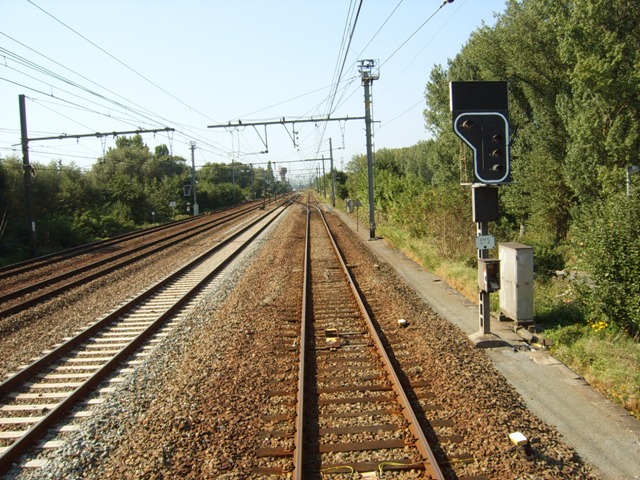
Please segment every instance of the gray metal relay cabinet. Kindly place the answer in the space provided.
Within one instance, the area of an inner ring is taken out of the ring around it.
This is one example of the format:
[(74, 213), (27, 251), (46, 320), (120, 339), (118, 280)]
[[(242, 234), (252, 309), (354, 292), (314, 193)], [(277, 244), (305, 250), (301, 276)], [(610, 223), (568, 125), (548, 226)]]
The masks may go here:
[(534, 323), (534, 307), (533, 303), (534, 295), (533, 252), (533, 247), (517, 243), (501, 243), (499, 246), (500, 272), (501, 288), (499, 293), (501, 316), (514, 321), (518, 324), (525, 325)]

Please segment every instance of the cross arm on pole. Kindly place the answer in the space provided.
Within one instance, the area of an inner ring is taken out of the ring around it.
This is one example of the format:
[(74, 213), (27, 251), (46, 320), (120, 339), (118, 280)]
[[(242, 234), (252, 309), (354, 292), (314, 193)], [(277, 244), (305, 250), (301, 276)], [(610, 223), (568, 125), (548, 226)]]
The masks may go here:
[(288, 120), (283, 117), (281, 119), (272, 121), (257, 121), (259, 122), (245, 121), (231, 122), (220, 124), (208, 125), (208, 128), (217, 128), (249, 126), (275, 125), (282, 124), (308, 123), (313, 122), (317, 123), (321, 122), (338, 121), (359, 120), (363, 120), (367, 117), (350, 117), (328, 117), (316, 118), (312, 117), (308, 118), (301, 118), (292, 120)]
[[(348, 117), (344, 117), (298, 118), (299, 119), (288, 120), (283, 117), (279, 120), (267, 121), (241, 121), (210, 125), (206, 128), (233, 128), (251, 126), (255, 129), (262, 141), (265, 147), (265, 151), (259, 153), (268, 153), (268, 147), (266, 139), (267, 133), (267, 126), (272, 125), (283, 125), (289, 136), (293, 142), (294, 148), (298, 148), (297, 141), (297, 133), (295, 130), (295, 123), (315, 123), (335, 121), (364, 120), (367, 118), (363, 116), (357, 117)], [(258, 126), (264, 126), (265, 130), (265, 139), (262, 139), (256, 128)], [(288, 123), (293, 125), (291, 133), (287, 127)]]
[(53, 140), (57, 140), (71, 138), (75, 138), (75, 139), (87, 137), (96, 137), (100, 138), (104, 136), (113, 136), (129, 134), (149, 133), (166, 132), (175, 131), (174, 128), (165, 127), (167, 128), (155, 129), (142, 129), (127, 131), (116, 131), (107, 133), (99, 132), (88, 134), (73, 134), (71, 135), (63, 134), (55, 136), (45, 137), (29, 138), (25, 139), (29, 142), (36, 141)]

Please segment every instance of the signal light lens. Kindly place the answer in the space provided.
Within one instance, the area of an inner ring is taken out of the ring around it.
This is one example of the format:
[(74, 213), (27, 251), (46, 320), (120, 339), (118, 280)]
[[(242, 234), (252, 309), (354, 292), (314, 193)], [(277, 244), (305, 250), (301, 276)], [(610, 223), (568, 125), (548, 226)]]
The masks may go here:
[(506, 140), (509, 138), (507, 118), (501, 112), (464, 112), (457, 115), (454, 119), (454, 131), (474, 152), (474, 179), (475, 183), (492, 184), (510, 183), (509, 164), (509, 146)]

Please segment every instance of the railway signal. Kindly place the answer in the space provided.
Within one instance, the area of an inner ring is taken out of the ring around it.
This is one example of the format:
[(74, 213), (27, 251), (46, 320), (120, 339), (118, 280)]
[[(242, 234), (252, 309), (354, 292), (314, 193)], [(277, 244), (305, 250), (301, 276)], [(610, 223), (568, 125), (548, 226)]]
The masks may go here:
[(478, 255), (479, 330), (472, 338), (476, 345), (489, 344), (494, 340), (490, 327), (490, 293), (500, 290), (500, 267), (499, 260), (489, 258), (489, 250), (495, 247), (495, 238), (488, 233), (488, 223), (499, 219), (498, 204), (498, 192), (496, 186), (510, 182), (508, 99), (506, 82), (450, 82), (450, 95), (453, 127), (455, 134), (473, 150), (474, 172), (474, 180), (472, 186), (473, 219), (477, 226), (476, 244)]
[(508, 183), (510, 178), (509, 145), (508, 147), (509, 130), (508, 119), (500, 112), (471, 112), (459, 114), (454, 121), (454, 132), (473, 150), (474, 160), (474, 169), (475, 183), (490, 184)]
[(450, 82), (450, 95), (453, 126), (454, 132), (467, 145), (472, 149), (474, 160), (474, 184), (496, 185), (510, 182), (509, 133), (507, 82)]

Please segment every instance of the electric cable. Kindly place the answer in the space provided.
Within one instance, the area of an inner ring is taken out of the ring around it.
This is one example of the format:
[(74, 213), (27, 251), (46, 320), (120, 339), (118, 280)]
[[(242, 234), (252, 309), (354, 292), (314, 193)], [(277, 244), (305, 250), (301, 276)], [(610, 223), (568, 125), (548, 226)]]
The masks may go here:
[[(105, 96), (84, 87), (77, 83), (63, 77), (50, 70), (46, 69), (23, 57), (18, 56), (18, 58), (13, 58), (16, 62), (28, 67), (33, 68), (60, 81), (74, 85), (76, 87), (98, 96), (103, 99), (117, 105), (128, 113), (132, 113), (146, 119), (154, 124), (158, 120), (153, 120), (149, 118), (149, 114), (172, 124), (173, 122), (167, 120), (145, 108), (140, 106), (129, 100), (125, 99), (128, 102), (140, 107), (143, 111), (136, 111), (128, 106), (110, 99)], [(205, 115), (201, 112), (182, 101), (132, 68), (125, 64), (90, 40), (39, 6), (29, 0), (28, 1), (34, 6), (85, 40), (95, 47), (111, 57), (142, 78), (192, 110), (206, 118), (210, 118)], [(214, 150), (224, 151), (222, 147), (213, 144), (199, 136), (198, 142), (209, 145)], [(50, 95), (46, 93), (7, 79), (4, 80), (48, 96)], [(72, 70), (68, 69), (69, 71), (94, 84), (96, 83)], [(35, 51), (21, 42), (19, 42), (11, 37), (4, 35), (28, 49)], [(48, 57), (43, 57), (61, 66), (62, 65)], [(104, 89), (119, 97), (124, 99), (125, 98), (107, 89)], [(187, 138), (194, 138), (194, 135), (188, 135)], [(57, 97), (63, 102), (67, 100)], [(212, 150), (211, 154), (219, 154)], [(178, 131), (178, 134), (184, 134), (184, 132)], [(48, 85), (53, 89), (53, 85)], [(102, 104), (101, 108), (106, 108)], [(182, 123), (181, 126), (186, 127)], [(24, 72), (19, 72), (24, 75)], [(106, 115), (113, 117), (112, 115)], [(144, 111), (149, 113), (144, 113)]]
[[(155, 114), (148, 109), (124, 97), (100, 84), (77, 72), (71, 69), (51, 58), (39, 52), (25, 44), (2, 32), (0, 34), (13, 41), (23, 47), (33, 52), (51, 62), (61, 67), (75, 75), (101, 88), (127, 102), (135, 106), (153, 116), (158, 116), (162, 121), (168, 121)], [(4, 50), (0, 46), (0, 50)], [(111, 102), (116, 104), (116, 102)]]
[[(336, 85), (338, 85), (342, 76), (346, 62), (357, 23), (360, 13), (363, 2), (363, 0), (360, 1), (356, 15), (349, 37), (344, 56), (337, 79)], [(335, 92), (329, 104), (328, 109), (329, 114), (333, 113), (332, 107), (335, 100)]]
[[(143, 108), (153, 116), (151, 117), (146, 113), (139, 111), (87, 88), (73, 81), (40, 66), (31, 61), (0, 47), (0, 52), (7, 52), (16, 62), (50, 76), (62, 82), (77, 88), (108, 102), (111, 103), (124, 110), (123, 115), (130, 114), (134, 114), (147, 121), (152, 125), (158, 125), (157, 121), (152, 117), (156, 117), (166, 123), (174, 123), (169, 120), (151, 112)], [(59, 87), (53, 85), (8, 65), (4, 68), (8, 68), (39, 82), (43, 83), (52, 89), (56, 89), (80, 99), (106, 109), (109, 109), (106, 106), (72, 93)], [(85, 108), (86, 111), (113, 118), (117, 118), (110, 114), (106, 114)], [(63, 101), (69, 102), (61, 97), (56, 97), (52, 94), (45, 94)], [(128, 120), (119, 119), (128, 125), (134, 125)], [(71, 103), (80, 109), (84, 107)]]
[[(355, 66), (358, 58), (361, 58), (367, 48), (373, 41), (392, 17), (398, 9), (404, 0), (400, 0), (396, 6), (387, 17), (366, 45), (364, 46), (359, 54), (355, 56), (356, 60), (354, 60), (350, 66), (350, 68)], [(350, 99), (357, 90), (358, 89), (354, 89), (348, 97), (344, 98), (346, 93), (347, 89), (345, 88), (336, 107), (336, 110), (348, 100)]]
[(99, 50), (123, 66), (147, 82), (154, 86), (180, 103), (206, 118), (217, 123), (217, 122), (195, 108), (183, 101), (137, 71), (89, 39), (72, 28), (38, 5), (31, 0), (26, 0), (32, 5), (69, 30), (80, 37)]
[[(0, 80), (2, 80), (48, 97), (57, 99), (81, 110), (111, 118), (114, 118), (113, 115), (103, 113), (96, 110), (92, 110), (69, 100), (59, 97), (54, 96), (49, 93), (9, 79), (0, 76)], [(227, 156), (214, 151), (214, 149), (224, 153), (225, 152), (223, 148), (193, 135), (187, 134), (182, 130), (176, 129), (176, 131), (179, 135), (183, 135), (192, 140), (196, 140), (201, 144), (206, 145), (212, 149), (211, 153), (215, 155)], [(56, 87), (59, 90), (70, 95), (91, 103), (104, 107), (104, 106), (80, 96)], [(133, 123), (129, 121), (121, 120), (125, 123), (135, 128), (140, 128), (139, 124)], [(53, 88), (53, 86), (22, 72), (19, 73), (32, 78)], [(55, 113), (64, 116), (58, 112)], [(183, 127), (185, 125), (177, 124)], [(147, 118), (150, 122), (152, 119)], [(184, 142), (185, 146), (188, 142)]]
[(397, 52), (405, 46), (407, 42), (421, 30), (447, 3), (450, 3), (454, 0), (444, 0), (440, 7), (423, 22), (404, 42), (389, 56), (387, 58), (380, 66), (381, 67), (387, 63), (390, 59), (394, 57)]

